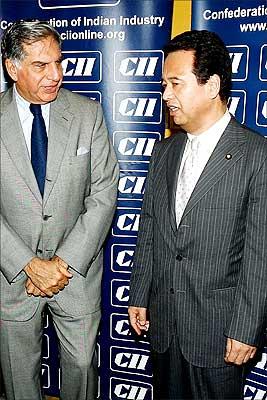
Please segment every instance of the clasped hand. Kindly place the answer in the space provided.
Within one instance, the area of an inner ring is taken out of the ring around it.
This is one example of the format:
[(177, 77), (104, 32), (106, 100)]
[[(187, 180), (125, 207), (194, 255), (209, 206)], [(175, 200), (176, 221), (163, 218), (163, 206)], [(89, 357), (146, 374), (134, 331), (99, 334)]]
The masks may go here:
[(233, 339), (231, 338), (227, 338), (226, 352), (225, 356), (225, 360), (227, 363), (231, 363), (237, 365), (241, 365), (246, 363), (255, 356), (257, 349), (255, 346), (252, 346)]
[(50, 260), (44, 260), (37, 257), (33, 258), (25, 267), (24, 270), (28, 277), (28, 278), (25, 284), (26, 290), (28, 295), (47, 297), (45, 296), (51, 297), (55, 294), (64, 289), (68, 284), (70, 279), (72, 278), (72, 274), (68, 270), (68, 266), (59, 256), (55, 256)]

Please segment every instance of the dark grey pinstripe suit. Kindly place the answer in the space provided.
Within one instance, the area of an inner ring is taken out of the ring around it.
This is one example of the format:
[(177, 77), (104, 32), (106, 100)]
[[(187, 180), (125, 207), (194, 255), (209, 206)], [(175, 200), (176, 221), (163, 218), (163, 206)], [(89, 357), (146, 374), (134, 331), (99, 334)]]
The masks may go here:
[(186, 134), (180, 133), (160, 142), (155, 146), (148, 176), (130, 287), (130, 305), (149, 308), (150, 317), (150, 334), (152, 348), (158, 352), (164, 352), (169, 346), (176, 326), (180, 348), (187, 361), (196, 366), (205, 367), (220, 367), (225, 365), (224, 360), (226, 337), (230, 337), (245, 343), (259, 346), (262, 340), (264, 327), (266, 326), (267, 300), (267, 140), (241, 125), (232, 118), (216, 147), (201, 176), (190, 198), (178, 229), (175, 222), (175, 202), (176, 186), (179, 167), (186, 141)]

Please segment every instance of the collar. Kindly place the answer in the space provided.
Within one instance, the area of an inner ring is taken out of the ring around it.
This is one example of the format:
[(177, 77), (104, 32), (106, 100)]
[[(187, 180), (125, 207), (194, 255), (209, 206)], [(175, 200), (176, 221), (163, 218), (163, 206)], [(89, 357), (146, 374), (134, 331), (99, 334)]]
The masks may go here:
[[(14, 84), (13, 87), (13, 94), (16, 100), (16, 101), (18, 108), (19, 109), (20, 109), (25, 117), (25, 119), (28, 118), (29, 115), (32, 115), (29, 108), (30, 104), (30, 102), (29, 102), (19, 94), (16, 88), (16, 84)], [(48, 118), (49, 114), (50, 107), (50, 103), (46, 103), (48, 104), (41, 105), (42, 113), (42, 114), (44, 118)]]
[(189, 140), (190, 141), (197, 138), (197, 142), (198, 140), (200, 144), (208, 144), (212, 145), (212, 143), (217, 143), (230, 121), (231, 117), (230, 113), (229, 113), (228, 109), (227, 109), (224, 115), (214, 124), (207, 130), (196, 136), (189, 133), (187, 133), (187, 136)]

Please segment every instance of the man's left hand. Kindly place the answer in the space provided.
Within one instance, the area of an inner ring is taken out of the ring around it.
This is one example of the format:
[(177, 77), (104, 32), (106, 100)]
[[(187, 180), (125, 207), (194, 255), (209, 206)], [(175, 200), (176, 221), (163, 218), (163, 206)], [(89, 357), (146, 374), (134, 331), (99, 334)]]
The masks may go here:
[(33, 284), (30, 278), (28, 278), (25, 284), (26, 291), (29, 296), (33, 296), (37, 297), (41, 296), (42, 297), (46, 297), (46, 294), (43, 292)]
[[(26, 291), (29, 296), (33, 296), (37, 297), (41, 296), (42, 297), (46, 297), (46, 294), (40, 290), (37, 286), (34, 285), (30, 278), (28, 278), (25, 284)], [(63, 261), (59, 256), (55, 255), (51, 260), (52, 260), (59, 264), (60, 266), (65, 268), (68, 269), (68, 264)], [(58, 288), (60, 291), (64, 289), (65, 285), (59, 285)]]
[(256, 346), (251, 346), (247, 344), (238, 341), (234, 339), (228, 338), (227, 339), (226, 352), (225, 357), (225, 361), (228, 363), (232, 363), (237, 365), (241, 365), (248, 362), (248, 361), (254, 357), (257, 350)]

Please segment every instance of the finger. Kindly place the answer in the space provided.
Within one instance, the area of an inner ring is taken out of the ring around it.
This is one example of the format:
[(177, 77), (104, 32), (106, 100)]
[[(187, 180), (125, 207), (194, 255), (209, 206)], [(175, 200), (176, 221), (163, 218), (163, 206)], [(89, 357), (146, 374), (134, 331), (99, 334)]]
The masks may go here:
[(145, 324), (140, 325), (139, 321), (137, 321), (137, 326), (138, 326), (140, 330), (144, 331), (148, 331), (149, 327), (149, 322), (147, 321), (146, 320)]
[(227, 362), (234, 363), (238, 355), (238, 353), (236, 349), (232, 347), (229, 354), (228, 354), (227, 358)]
[(236, 365), (242, 365), (244, 363), (247, 356), (249, 357), (250, 353), (250, 351), (248, 350), (239, 349), (241, 350), (237, 352), (237, 355), (234, 361), (232, 362)]
[(30, 296), (34, 295), (32, 296), (39, 296), (41, 293), (42, 292), (31, 283), (29, 283), (26, 289), (28, 295)]
[(53, 297), (54, 293), (51, 288), (44, 288), (46, 287), (39, 289), (46, 295), (44, 296)]
[(145, 325), (147, 321), (146, 320), (146, 310), (144, 309), (138, 309), (137, 314), (137, 320), (141, 326)]
[(140, 327), (137, 324), (137, 312), (129, 309), (129, 316), (130, 324), (131, 326), (138, 335), (141, 335), (142, 331), (141, 333)]
[(61, 291), (62, 290), (66, 287), (64, 286), (66, 286), (70, 283), (68, 281), (66, 282), (60, 281), (56, 287)]
[(228, 361), (228, 358), (230, 354), (232, 346), (232, 340), (231, 338), (227, 338), (226, 348), (225, 359), (226, 360)]
[(130, 323), (135, 332), (139, 335), (141, 335), (142, 331), (137, 323), (136, 318), (130, 318)]
[(251, 358), (252, 351), (253, 350), (249, 351), (248, 351), (243, 361), (243, 363), (247, 363), (252, 357)]
[(254, 358), (255, 354), (256, 354), (257, 348), (254, 348), (251, 353), (250, 355), (250, 359)]
[(63, 266), (59, 264), (59, 269), (62, 274), (66, 277), (70, 279), (71, 277), (72, 279), (73, 274), (67, 269)]

